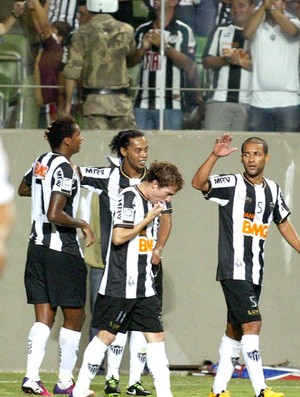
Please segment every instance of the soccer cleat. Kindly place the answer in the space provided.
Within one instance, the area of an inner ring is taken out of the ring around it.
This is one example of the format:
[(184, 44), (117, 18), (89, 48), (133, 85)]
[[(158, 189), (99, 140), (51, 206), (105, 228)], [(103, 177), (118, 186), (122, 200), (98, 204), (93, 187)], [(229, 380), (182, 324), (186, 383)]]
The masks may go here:
[(271, 388), (267, 387), (266, 389), (262, 390), (261, 391), (258, 397), (284, 397), (284, 394), (279, 392), (273, 392)]
[(131, 395), (144, 396), (148, 396), (152, 395), (152, 393), (144, 388), (141, 381), (139, 381), (127, 388), (126, 394)]
[(40, 380), (38, 381), (33, 381), (26, 377), (24, 377), (22, 384), (22, 391), (28, 394), (32, 394), (46, 396), (52, 396), (52, 395), (44, 386)]
[(115, 379), (113, 376), (105, 382), (105, 384), (104, 391), (107, 396), (112, 397), (117, 397), (121, 394), (119, 386), (119, 380)]
[(214, 391), (211, 391), (208, 397), (230, 397), (231, 395), (232, 394), (228, 391), (221, 391), (223, 392), (216, 394), (212, 392)]
[(58, 384), (59, 382), (55, 384), (53, 391), (53, 394), (70, 394), (75, 386), (74, 380), (73, 382), (69, 387), (64, 389), (60, 388)]

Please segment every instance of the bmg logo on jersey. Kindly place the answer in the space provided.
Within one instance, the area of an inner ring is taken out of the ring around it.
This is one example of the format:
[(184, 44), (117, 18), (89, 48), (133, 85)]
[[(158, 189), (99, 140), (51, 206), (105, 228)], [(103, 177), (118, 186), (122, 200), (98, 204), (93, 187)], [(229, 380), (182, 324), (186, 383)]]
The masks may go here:
[(242, 227), (242, 233), (245, 235), (249, 235), (255, 237), (259, 237), (262, 239), (266, 239), (266, 238), (268, 234), (269, 225), (250, 221), (249, 219), (244, 219)]
[(34, 170), (34, 176), (39, 179), (45, 179), (47, 172), (49, 167), (47, 166), (42, 165), (40, 162), (36, 162)]
[(139, 239), (139, 253), (146, 254), (144, 253), (152, 252), (153, 250), (153, 239), (147, 239), (146, 237), (140, 236)]

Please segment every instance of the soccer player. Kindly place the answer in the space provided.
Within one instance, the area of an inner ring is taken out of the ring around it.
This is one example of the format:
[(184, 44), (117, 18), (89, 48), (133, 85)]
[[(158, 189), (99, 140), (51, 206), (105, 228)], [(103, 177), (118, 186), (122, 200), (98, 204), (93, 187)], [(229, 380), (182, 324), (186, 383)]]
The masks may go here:
[[(100, 222), (101, 246), (102, 262), (105, 264), (112, 223), (112, 219), (120, 190), (145, 180), (147, 173), (146, 163), (148, 155), (148, 142), (143, 132), (136, 130), (123, 130), (113, 137), (110, 146), (112, 153), (117, 153), (118, 159), (110, 158), (112, 164), (108, 167), (80, 167), (80, 172), (82, 176), (81, 186), (99, 194), (100, 213), (98, 208), (91, 216)], [(146, 340), (141, 332), (131, 331), (130, 336), (130, 370), (127, 394), (145, 396), (151, 394), (141, 383), (141, 375), (144, 369), (146, 358)], [(110, 346), (108, 353), (105, 393), (109, 396), (120, 395), (119, 380), (119, 370), (127, 338), (127, 334), (118, 333), (116, 340)], [(162, 300), (162, 277), (161, 256), (171, 230), (171, 204), (168, 203), (159, 220), (159, 229), (156, 243), (152, 253), (152, 264), (157, 265), (156, 284), (157, 291)], [(104, 270), (100, 268), (91, 268), (91, 301), (96, 299)], [(94, 251), (94, 258), (96, 254), (97, 244), (85, 249), (85, 255), (91, 256), (90, 251)], [(97, 334), (98, 330), (91, 329), (93, 336)]]
[(92, 229), (84, 220), (76, 218), (80, 192), (80, 183), (79, 178), (71, 163), (72, 155), (79, 152), (82, 140), (81, 130), (72, 117), (66, 117), (54, 121), (45, 132), (45, 137), (51, 146), (51, 151), (39, 156), (25, 175), (19, 187), (19, 196), (32, 196), (32, 225), (29, 241), (25, 273), (25, 285), (28, 303), (34, 304), (35, 314), (35, 322), (30, 330), (28, 339), (27, 370), (22, 383), (22, 389), (25, 393), (40, 395), (51, 395), (41, 382), (39, 372), (40, 366), (44, 357), (46, 344), (56, 317), (57, 309), (60, 305), (65, 319), (59, 335), (60, 361), (58, 380), (53, 390), (53, 394), (69, 394), (74, 385), (72, 373), (76, 363), (81, 335), (81, 330), (85, 317), (84, 309), (86, 298), (86, 275), (87, 271), (79, 243), (76, 227), (81, 229), (85, 238), (88, 246), (94, 242), (94, 235)]
[(221, 283), (227, 306), (227, 326), (220, 345), (220, 360), (210, 397), (229, 397), (230, 393), (226, 389), (241, 351), (256, 397), (284, 397), (283, 393), (274, 392), (265, 383), (259, 347), (259, 335), (261, 328), (261, 315), (258, 304), (261, 291), (264, 265), (264, 246), (270, 224), (273, 220), (285, 240), (300, 254), (300, 239), (288, 218), (290, 212), (283, 198), (280, 187), (275, 182), (264, 177), (264, 169), (270, 158), (267, 144), (262, 138), (252, 137), (244, 141), (241, 148), (241, 160), (244, 167), (244, 172), (240, 174), (214, 175), (210, 176), (212, 170), (218, 160), (231, 154), (238, 149), (230, 146), (233, 137), (226, 132), (221, 138), (217, 138), (213, 150), (206, 160), (197, 171), (192, 180), (192, 186), (203, 192), (205, 199), (219, 203), (219, 248), (217, 278)]
[(0, 199), (0, 277), (4, 270), (5, 263), (6, 259), (6, 243), (11, 230), (12, 225), (15, 218), (14, 192), (14, 188), (11, 183), (9, 178), (10, 174), (9, 169), (7, 153), (6, 152), (1, 139), (0, 140), (0, 184), (1, 188)]
[(114, 340), (117, 333), (129, 330), (142, 331), (147, 341), (147, 360), (148, 366), (153, 376), (157, 397), (171, 397), (169, 368), (165, 349), (164, 334), (161, 316), (161, 302), (155, 291), (154, 282), (152, 258), (153, 247), (157, 238), (157, 219), (161, 214), (164, 208), (164, 203), (168, 202), (183, 187), (183, 179), (175, 165), (165, 162), (153, 162), (148, 170), (146, 180), (137, 185), (123, 189), (118, 198), (113, 220), (113, 227), (108, 250), (105, 270), (96, 302), (93, 319), (93, 326), (97, 328), (99, 332), (88, 345), (85, 351), (83, 361), (76, 384), (70, 395), (72, 397), (87, 397), (94, 393), (88, 388), (98, 369), (108, 347)]

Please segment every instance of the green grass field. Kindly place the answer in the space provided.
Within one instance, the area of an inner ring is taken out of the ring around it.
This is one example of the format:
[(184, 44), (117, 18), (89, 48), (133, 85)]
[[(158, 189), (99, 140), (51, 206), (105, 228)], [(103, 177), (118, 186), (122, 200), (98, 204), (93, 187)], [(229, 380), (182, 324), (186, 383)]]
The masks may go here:
[[(207, 397), (211, 387), (213, 379), (211, 376), (199, 376), (175, 375), (171, 373), (172, 390), (175, 397)], [(19, 397), (26, 395), (20, 390), (20, 385), (23, 375), (18, 373), (0, 373), (0, 397), (9, 396)], [(300, 397), (300, 381), (288, 381), (278, 380), (268, 382), (268, 386), (272, 387), (276, 391), (284, 392), (285, 397)], [(255, 397), (249, 380), (237, 379), (232, 379), (228, 388), (233, 397)], [(95, 397), (105, 396), (103, 392), (104, 376), (97, 376), (91, 385), (91, 389), (95, 391)], [(52, 373), (41, 374), (43, 382), (50, 392), (56, 381), (56, 375)], [(148, 375), (143, 377), (143, 383), (148, 389), (154, 392), (154, 389), (151, 377)], [(127, 376), (122, 375), (120, 381), (122, 396), (126, 397), (126, 388)]]

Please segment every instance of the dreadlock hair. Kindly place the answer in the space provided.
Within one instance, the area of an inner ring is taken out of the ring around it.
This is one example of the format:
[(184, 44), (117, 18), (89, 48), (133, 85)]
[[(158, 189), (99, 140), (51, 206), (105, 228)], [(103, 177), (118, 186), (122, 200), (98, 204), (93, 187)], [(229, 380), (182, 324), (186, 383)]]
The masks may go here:
[(76, 127), (76, 122), (74, 118), (69, 116), (59, 118), (51, 123), (45, 131), (44, 136), (48, 141), (52, 150), (59, 148), (62, 142), (65, 137), (71, 137), (75, 131)]
[(114, 136), (109, 146), (110, 148), (112, 153), (117, 153), (117, 156), (121, 159), (123, 159), (123, 155), (121, 153), (121, 148), (127, 148), (130, 144), (130, 139), (143, 137), (145, 136), (143, 132), (139, 130), (135, 130), (131, 129), (129, 130), (124, 130), (120, 131), (117, 135)]

